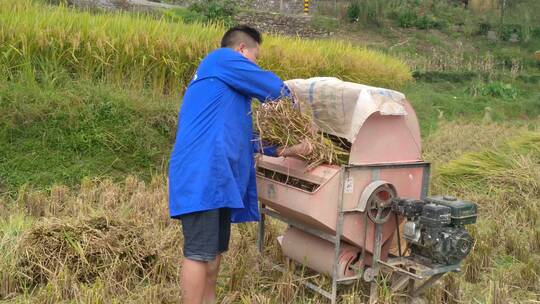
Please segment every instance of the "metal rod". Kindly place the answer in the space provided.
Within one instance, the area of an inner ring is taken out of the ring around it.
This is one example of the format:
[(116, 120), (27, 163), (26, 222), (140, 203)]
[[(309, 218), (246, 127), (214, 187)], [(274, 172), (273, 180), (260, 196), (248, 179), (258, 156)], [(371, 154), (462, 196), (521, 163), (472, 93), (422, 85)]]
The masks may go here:
[(327, 291), (307, 281), (303, 278), (291, 272), (279, 265), (278, 265), (273, 264), (273, 268), (283, 273), (291, 273), (294, 279), (301, 281), (301, 285), (302, 284), (320, 294), (329, 299), (331, 299), (332, 295)]
[(379, 261), (380, 265), (387, 267), (391, 269), (391, 271), (397, 272), (408, 276), (414, 279), (419, 280), (424, 279), (424, 277), (420, 275), (416, 274), (413, 273), (401, 268), (390, 264), (383, 261)]
[(362, 278), (363, 276), (362, 272), (361, 274), (356, 275), (352, 277), (342, 278), (337, 280), (338, 283), (344, 283), (358, 280)]
[(361, 263), (364, 265), (365, 265), (365, 260), (364, 262), (365, 257), (367, 240), (367, 236), (368, 220), (367, 211), (365, 211), (364, 214), (364, 236), (362, 250), (360, 258)]
[(441, 273), (445, 273), (453, 271), (460, 271), (460, 265), (458, 264), (456, 265), (442, 266), (440, 267), (432, 268), (423, 272), (422, 273), (423, 276), (430, 276), (435, 275)]
[(397, 232), (397, 239), (398, 245), (399, 257), (402, 257), (401, 244), (401, 238), (399, 226), (399, 222), (397, 213), (395, 213), (396, 228)]
[(372, 261), (372, 269), (375, 277), (371, 283), (370, 294), (370, 304), (376, 303), (378, 299), (378, 287), (377, 282), (375, 278), (379, 273), (379, 263), (381, 251), (382, 241), (382, 224), (376, 224), (375, 239), (375, 244), (374, 253)]
[(266, 209), (264, 204), (261, 204), (260, 213), (260, 220), (258, 224), (258, 232), (257, 247), (260, 254), (263, 254), (264, 246), (265, 226), (265, 218), (266, 216), (263, 210), (265, 210)]
[(406, 275), (402, 275), (392, 283), (391, 288), (392, 291), (395, 292), (399, 291), (402, 288), (407, 284), (410, 279), (410, 277)]
[(350, 170), (363, 170), (375, 168), (385, 169), (394, 168), (410, 168), (425, 167), (430, 166), (430, 162), (418, 161), (420, 162), (402, 163), (396, 163), (392, 164), (384, 163), (375, 164), (359, 165), (346, 165), (345, 167), (349, 169)]
[(425, 163), (427, 164), (424, 168), (423, 172), (422, 181), (421, 199), (423, 199), (427, 198), (429, 191), (429, 181), (431, 172), (431, 167), (429, 163)]
[[(382, 224), (376, 224), (375, 241), (374, 255), (373, 260), (372, 267), (374, 270), (378, 270), (379, 263), (381, 251), (382, 243)], [(374, 272), (377, 273), (377, 272), (378, 271)]]
[(342, 167), (340, 178), (340, 184), (338, 196), (338, 204), (336, 222), (335, 250), (333, 265), (332, 276), (332, 294), (331, 303), (335, 304), (337, 300), (337, 284), (338, 276), (339, 260), (341, 248), (341, 238), (343, 227), (343, 222), (344, 218), (343, 211), (343, 202), (345, 182), (346, 178), (348, 178), (349, 171), (344, 167)]
[(420, 286), (412, 291), (411, 296), (413, 298), (418, 297), (422, 292), (425, 289), (431, 285), (437, 280), (444, 275), (444, 273), (440, 273), (431, 277), (427, 280)]

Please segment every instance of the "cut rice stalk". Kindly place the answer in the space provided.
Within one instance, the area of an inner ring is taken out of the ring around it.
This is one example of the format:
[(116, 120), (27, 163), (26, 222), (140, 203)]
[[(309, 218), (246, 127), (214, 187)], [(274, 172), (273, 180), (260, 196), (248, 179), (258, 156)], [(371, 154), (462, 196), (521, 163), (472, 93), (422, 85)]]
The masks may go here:
[(264, 103), (254, 108), (254, 120), (261, 139), (266, 142), (275, 145), (286, 148), (305, 142), (309, 144), (312, 148), (312, 152), (308, 155), (301, 156), (307, 163), (307, 171), (321, 164), (332, 164), (336, 165), (347, 164), (349, 153), (337, 143), (332, 140), (325, 134), (317, 130), (313, 117), (309, 110), (309, 107), (300, 103), (295, 103), (289, 98), (284, 98), (276, 102)]

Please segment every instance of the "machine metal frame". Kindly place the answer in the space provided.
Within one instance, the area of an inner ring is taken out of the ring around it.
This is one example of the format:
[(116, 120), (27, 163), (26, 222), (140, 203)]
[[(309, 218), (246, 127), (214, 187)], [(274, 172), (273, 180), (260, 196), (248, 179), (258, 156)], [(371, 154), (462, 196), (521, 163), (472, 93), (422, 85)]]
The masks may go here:
[[(360, 211), (356, 209), (343, 210), (343, 196), (345, 189), (345, 182), (349, 176), (351, 171), (358, 170), (366, 170), (375, 171), (386, 168), (412, 168), (423, 167), (422, 190), (421, 199), (426, 198), (428, 194), (430, 171), (430, 164), (426, 162), (411, 162), (413, 163), (389, 164), (351, 165), (342, 166), (340, 173), (340, 190), (338, 196), (338, 201), (336, 229), (336, 233), (332, 234), (315, 229), (297, 221), (283, 216), (262, 204), (260, 210), (261, 217), (258, 228), (257, 248), (262, 256), (264, 248), (265, 220), (267, 216), (277, 219), (305, 232), (333, 243), (335, 247), (332, 275), (332, 289), (328, 291), (308, 281), (302, 282), (305, 286), (329, 299), (332, 304), (337, 304), (338, 284), (352, 283), (360, 279), (371, 282), (370, 295), (370, 303), (376, 303), (378, 298), (378, 285), (375, 278), (382, 273), (396, 274), (391, 286), (392, 291), (398, 291), (404, 288), (408, 288), (408, 295), (412, 298), (418, 297), (423, 291), (446, 273), (452, 271), (459, 271), (459, 265), (429, 267), (409, 257), (399, 256), (392, 256), (386, 261), (380, 261), (382, 242), (382, 224), (376, 224), (375, 243), (372, 267), (365, 270), (360, 270), (358, 274), (352, 277), (338, 278), (338, 266), (341, 247), (344, 214)], [(287, 270), (276, 264), (274, 268), (283, 272)], [(361, 259), (365, 253), (366, 249), (362, 248)], [(367, 224), (367, 212), (364, 212), (366, 226)], [(396, 230), (399, 236), (399, 224)], [(401, 256), (401, 247), (399, 250)]]

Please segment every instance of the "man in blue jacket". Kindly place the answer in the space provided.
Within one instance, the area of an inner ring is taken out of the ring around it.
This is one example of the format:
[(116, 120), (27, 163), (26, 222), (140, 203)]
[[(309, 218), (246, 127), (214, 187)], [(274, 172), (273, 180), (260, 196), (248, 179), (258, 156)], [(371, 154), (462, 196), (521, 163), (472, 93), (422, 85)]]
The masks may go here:
[(259, 31), (247, 26), (237, 26), (227, 31), (222, 39), (220, 48), (210, 53), (201, 63), (186, 90), (179, 116), (179, 125), (169, 167), (169, 208), (171, 217), (181, 219), (184, 238), (184, 259), (181, 275), (183, 302), (187, 304), (215, 303), (215, 287), (222, 253), (228, 250), (231, 223), (254, 221), (259, 219), (253, 151), (253, 132), (251, 112), (251, 101), (253, 97), (263, 102), (275, 100), (291, 94), (282, 80), (271, 72), (263, 70), (256, 64), (262, 39)]

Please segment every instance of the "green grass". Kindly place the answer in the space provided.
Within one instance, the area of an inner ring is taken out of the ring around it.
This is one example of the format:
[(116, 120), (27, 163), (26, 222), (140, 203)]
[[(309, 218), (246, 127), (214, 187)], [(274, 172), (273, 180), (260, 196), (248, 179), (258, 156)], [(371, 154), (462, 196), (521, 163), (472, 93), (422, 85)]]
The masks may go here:
[[(127, 174), (135, 174), (145, 178), (164, 170), (174, 134), (179, 98), (172, 92), (180, 91), (201, 58), (215, 46), (222, 29), (218, 26), (187, 25), (180, 23), (127, 14), (112, 15), (83, 13), (63, 8), (31, 5), (27, 2), (6, 1), (0, 6), (16, 8), (18, 13), (9, 15), (7, 10), (0, 11), (0, 23), (5, 29), (0, 33), (1, 47), (0, 68), (4, 72), (0, 77), (0, 192), (12, 192), (26, 182), (41, 188), (57, 183), (76, 185), (84, 177), (120, 177)], [(516, 92), (516, 98), (498, 97), (471, 93), (472, 89), (482, 83), (473, 72), (468, 79), (458, 71), (446, 81), (435, 78), (408, 84), (404, 90), (418, 114), (423, 135), (427, 136), (436, 130), (439, 119), (481, 121), (485, 118), (486, 107), (490, 108), (490, 119), (496, 121), (530, 119), (540, 114), (540, 93), (537, 82), (527, 82), (505, 78), (501, 82), (509, 83)], [(270, 37), (263, 46), (263, 65), (287, 77), (334, 76), (365, 83), (393, 85), (408, 77), (408, 73), (398, 74), (404, 67), (393, 59), (370, 51), (331, 41), (306, 41), (280, 37)], [(521, 58), (527, 52), (517, 46), (507, 45), (496, 51), (495, 58)], [(419, 39), (441, 41), (438, 37), (422, 32)]]
[(183, 8), (166, 9), (162, 11), (165, 19), (174, 22), (187, 23), (196, 22), (200, 22), (198, 23), (204, 22), (205, 17), (201, 14), (193, 11), (187, 8)]
[[(481, 122), (486, 119), (501, 122), (511, 120), (522, 120), (533, 119), (540, 115), (540, 90), (538, 90), (538, 83), (526, 83), (519, 81), (507, 81), (517, 92), (517, 97), (509, 98), (486, 96), (479, 94), (475, 96), (471, 91), (475, 84), (485, 82), (473, 80), (468, 82), (450, 82), (446, 81), (426, 82), (417, 82), (406, 87), (404, 91), (416, 110), (424, 137), (437, 129), (437, 123), (441, 116), (448, 120), (454, 120), (458, 119)], [(486, 107), (489, 114), (486, 118)]]
[(312, 17), (311, 22), (314, 27), (330, 32), (334, 32), (339, 29), (340, 23), (338, 19), (324, 16), (320, 15), (316, 15)]
[[(117, 177), (133, 174), (146, 179), (153, 174), (164, 172), (176, 128), (176, 117), (180, 100), (179, 96), (200, 60), (217, 45), (224, 29), (218, 25), (186, 24), (165, 18), (157, 20), (150, 15), (114, 14), (81, 12), (63, 7), (42, 5), (28, 0), (20, 1), (9, 0), (0, 3), (0, 146), (0, 192), (15, 193), (17, 188), (27, 183), (38, 188), (49, 187), (56, 183), (74, 186), (85, 177)], [(380, 53), (334, 41), (313, 41), (269, 36), (263, 45), (261, 65), (274, 71), (285, 78), (321, 76), (336, 76), (347, 80), (388, 87), (400, 87), (411, 78), (408, 68), (398, 60)]]
[(179, 98), (153, 97), (150, 93), (126, 91), (108, 85), (69, 81), (57, 87), (24, 82), (0, 82), (0, 190), (11, 191), (25, 183), (40, 187), (47, 187), (55, 183), (62, 183), (73, 185), (80, 182), (83, 177), (92, 176), (105, 176), (112, 177), (136, 174), (147, 178), (154, 172), (163, 172), (176, 128), (176, 113), (180, 102)]

